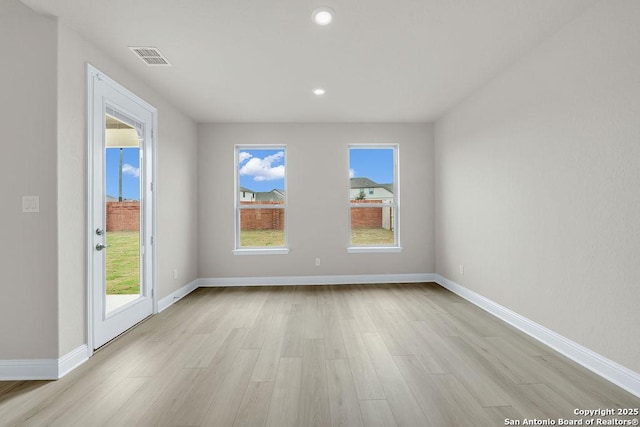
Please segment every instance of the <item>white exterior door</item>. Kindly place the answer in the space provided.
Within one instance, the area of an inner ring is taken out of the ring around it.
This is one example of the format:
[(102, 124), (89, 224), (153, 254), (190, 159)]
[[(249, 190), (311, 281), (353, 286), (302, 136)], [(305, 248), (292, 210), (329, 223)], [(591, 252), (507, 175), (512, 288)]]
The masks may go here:
[(89, 347), (96, 349), (152, 314), (156, 305), (154, 299), (155, 250), (153, 245), (154, 219), (153, 179), (154, 173), (154, 131), (157, 110), (94, 68), (88, 65), (88, 174), (89, 198), (88, 215), (89, 333)]

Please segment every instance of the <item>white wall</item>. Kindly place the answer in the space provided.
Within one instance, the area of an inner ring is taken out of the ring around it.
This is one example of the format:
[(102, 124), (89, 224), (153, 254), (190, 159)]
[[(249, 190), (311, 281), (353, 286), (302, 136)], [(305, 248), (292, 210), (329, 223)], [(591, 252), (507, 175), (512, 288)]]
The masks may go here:
[[(199, 126), (199, 245), (199, 276), (206, 278), (406, 273), (430, 273), (434, 271), (433, 190), (433, 145), (432, 126), (427, 124), (204, 124)], [(289, 244), (292, 251), (287, 255), (268, 255), (234, 256), (234, 144), (287, 144), (287, 175)], [(349, 191), (348, 144), (369, 142), (399, 143), (401, 199), (401, 243), (403, 251), (397, 254), (348, 254), (348, 199)], [(315, 257), (321, 258), (321, 267), (314, 266)]]
[[(58, 32), (58, 173), (58, 200), (59, 256), (60, 356), (86, 342), (86, 177), (86, 63), (88, 62), (151, 104), (158, 109), (158, 179), (156, 184), (158, 205), (158, 293), (160, 299), (197, 278), (197, 129), (194, 122), (167, 102), (155, 91), (138, 78), (112, 61), (98, 48), (61, 23)], [(173, 279), (173, 269), (178, 269), (178, 279)], [(145, 69), (142, 73), (154, 71)]]
[[(635, 371), (640, 372), (640, 112), (640, 2), (633, 0), (601, 1), (482, 88), (435, 124), (436, 200), (436, 272), (539, 323)], [(459, 264), (465, 264), (464, 276), (458, 273)]]
[[(56, 197), (56, 21), (38, 16), (16, 0), (0, 0), (0, 51), (3, 55), (0, 70), (0, 125), (2, 129), (0, 167), (0, 194), (2, 206), (0, 210), (0, 288), (2, 292), (0, 299), (0, 359), (44, 359), (57, 357), (57, 304)], [(40, 213), (22, 213), (22, 195), (38, 195), (40, 199)]]

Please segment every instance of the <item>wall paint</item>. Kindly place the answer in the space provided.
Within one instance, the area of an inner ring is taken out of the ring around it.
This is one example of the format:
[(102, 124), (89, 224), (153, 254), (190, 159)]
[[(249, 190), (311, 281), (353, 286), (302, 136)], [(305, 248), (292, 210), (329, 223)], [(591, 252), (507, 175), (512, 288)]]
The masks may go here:
[[(194, 122), (167, 102), (140, 79), (114, 62), (98, 48), (61, 23), (58, 30), (58, 162), (60, 166), (58, 173), (59, 228), (60, 234), (58, 249), (60, 256), (59, 270), (60, 304), (60, 356), (86, 342), (86, 195), (86, 63), (88, 62), (158, 109), (157, 169), (158, 235), (158, 294), (161, 299), (197, 278), (197, 197), (197, 129)], [(173, 279), (173, 269), (178, 269), (178, 279)], [(140, 64), (143, 69), (140, 73), (154, 72)]]
[[(596, 4), (437, 122), (435, 127), (436, 247), (436, 272), (619, 363), (640, 373), (640, 309), (640, 128), (640, 3), (630, 0)], [(459, 274), (458, 265), (464, 264), (464, 275)]]
[[(212, 278), (266, 276), (295, 276), (339, 274), (426, 273), (434, 270), (433, 193), (433, 145), (432, 126), (427, 124), (199, 124), (199, 232), (199, 275), (203, 278)], [(290, 250), (289, 255), (266, 255), (234, 256), (234, 144), (287, 144), (288, 225)], [(349, 183), (348, 166), (348, 143), (396, 143), (400, 144), (401, 222), (401, 243), (403, 251), (397, 254), (347, 254), (348, 236), (347, 228)], [(315, 267), (315, 257), (321, 258), (321, 266)]]
[[(16, 0), (0, 0), (0, 51), (3, 55), (0, 70), (0, 92), (3, 100), (0, 104), (0, 118), (2, 129), (2, 165), (0, 169), (0, 182), (2, 205), (0, 212), (0, 262), (2, 296), (0, 300), (0, 359), (57, 358), (57, 311), (56, 202), (56, 22), (37, 15)], [(40, 199), (40, 213), (22, 213), (22, 199), (23, 195), (38, 195)]]

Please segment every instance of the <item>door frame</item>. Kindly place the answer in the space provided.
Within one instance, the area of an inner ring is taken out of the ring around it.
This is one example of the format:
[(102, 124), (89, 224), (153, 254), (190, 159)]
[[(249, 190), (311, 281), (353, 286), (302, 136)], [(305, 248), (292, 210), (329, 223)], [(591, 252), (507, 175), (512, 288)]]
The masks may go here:
[(152, 199), (144, 202), (150, 204), (151, 215), (145, 215), (144, 221), (151, 221), (151, 244), (149, 248), (145, 248), (145, 252), (150, 250), (151, 276), (146, 278), (151, 293), (152, 305), (152, 315), (158, 313), (157, 286), (157, 247), (158, 243), (157, 222), (157, 171), (157, 109), (153, 106), (106, 75), (88, 62), (86, 68), (87, 81), (86, 112), (87, 135), (86, 182), (86, 278), (86, 314), (88, 357), (92, 356), (94, 349), (94, 322), (93, 301), (96, 296), (93, 284), (94, 267), (93, 262), (94, 241), (93, 218), (94, 211), (93, 176), (94, 172), (93, 163), (95, 153), (93, 137), (94, 133), (94, 83), (96, 79), (105, 83), (118, 92), (151, 112), (151, 168), (150, 175), (151, 179), (149, 191)]

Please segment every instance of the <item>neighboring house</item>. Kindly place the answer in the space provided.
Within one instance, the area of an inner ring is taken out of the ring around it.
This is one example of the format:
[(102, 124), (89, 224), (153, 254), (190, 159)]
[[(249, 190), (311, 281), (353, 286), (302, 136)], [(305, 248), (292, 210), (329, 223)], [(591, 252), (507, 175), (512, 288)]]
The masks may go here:
[(268, 192), (256, 192), (256, 202), (284, 202), (285, 196), (284, 190), (274, 189)]
[(351, 178), (350, 191), (350, 199), (364, 198), (364, 200), (381, 200), (384, 202), (389, 202), (393, 201), (393, 184), (379, 184), (368, 178), (362, 177), (360, 178)]
[(240, 187), (239, 196), (241, 202), (252, 202), (256, 200), (256, 193), (251, 190), (244, 187)]
[(283, 202), (285, 198), (284, 190), (274, 189), (268, 192), (255, 192), (251, 190), (244, 187), (240, 187), (239, 196), (241, 202)]
[[(106, 202), (119, 202), (119, 198), (113, 196), (107, 195), (105, 196)], [(122, 202), (128, 202), (137, 201), (139, 200), (129, 199), (123, 198)]]

